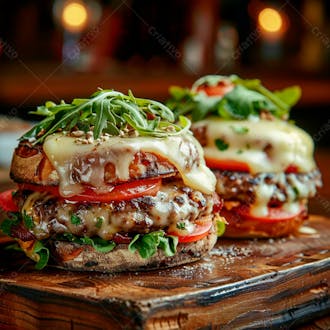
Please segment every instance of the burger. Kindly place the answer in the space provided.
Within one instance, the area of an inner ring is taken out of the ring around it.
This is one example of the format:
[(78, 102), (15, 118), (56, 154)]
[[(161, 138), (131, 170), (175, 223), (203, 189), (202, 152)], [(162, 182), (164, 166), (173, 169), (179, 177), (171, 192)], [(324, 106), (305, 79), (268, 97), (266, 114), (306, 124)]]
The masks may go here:
[(258, 79), (245, 80), (235, 75), (229, 76), (212, 75), (203, 77), (197, 80), (190, 89), (173, 86), (170, 90), (171, 97), (167, 104), (177, 116), (185, 114), (192, 117), (192, 131), (203, 147), (207, 166), (211, 168), (217, 179), (216, 191), (224, 201), (222, 213), (228, 222), (225, 237), (278, 237), (296, 233), (307, 216), (307, 203), (309, 198), (315, 195), (317, 187), (321, 187), (321, 177), (313, 158), (313, 141), (309, 135), (289, 120), (289, 109), (300, 99), (301, 91), (297, 85), (281, 90), (272, 92), (264, 87)]
[(176, 122), (172, 112), (161, 103), (151, 100), (138, 98), (112, 90), (100, 90), (87, 99), (74, 99), (70, 104), (47, 102), (32, 113), (46, 117), (21, 137), (12, 159), (10, 174), (18, 189), (1, 193), (0, 204), (9, 216), (0, 225), (4, 233), (15, 239), (26, 255), (35, 261), (37, 270), (43, 268), (51, 258), (56, 265), (73, 270), (87, 270), (111, 272), (168, 267), (197, 260), (214, 246), (218, 235), (223, 230), (225, 221), (219, 214), (221, 203), (215, 192), (215, 177), (205, 164), (202, 148), (189, 130), (190, 121), (182, 115)]

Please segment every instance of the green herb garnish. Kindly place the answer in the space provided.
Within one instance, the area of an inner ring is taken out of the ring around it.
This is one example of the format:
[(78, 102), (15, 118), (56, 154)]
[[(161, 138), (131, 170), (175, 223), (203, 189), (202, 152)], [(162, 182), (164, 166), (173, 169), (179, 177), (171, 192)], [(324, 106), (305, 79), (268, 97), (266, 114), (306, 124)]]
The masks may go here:
[(122, 135), (127, 130), (135, 130), (138, 135), (145, 136), (162, 137), (179, 134), (189, 129), (190, 122), (187, 118), (179, 117), (179, 123), (175, 123), (175, 119), (174, 115), (170, 109), (161, 103), (156, 101), (134, 97), (130, 91), (128, 95), (112, 90), (100, 90), (87, 99), (74, 99), (70, 104), (66, 104), (63, 100), (59, 105), (49, 101), (43, 106), (39, 106), (36, 111), (30, 113), (47, 117), (20, 138), (20, 140), (28, 139), (32, 139), (33, 143), (42, 143), (47, 136), (58, 131), (70, 131), (73, 129), (78, 129), (86, 132), (92, 130), (94, 139), (98, 139), (102, 134), (107, 133), (114, 136)]
[(246, 134), (249, 132), (249, 128), (248, 127), (240, 126), (230, 126), (231, 129), (236, 133), (241, 135)]
[(33, 218), (24, 211), (23, 214), (23, 220), (24, 224), (27, 229), (33, 229), (34, 225)]
[(80, 225), (82, 222), (80, 218), (80, 217), (75, 214), (72, 214), (70, 220), (73, 225)]
[(216, 140), (215, 138), (215, 143), (216, 147), (221, 151), (224, 151), (228, 149), (229, 145), (230, 144), (228, 144), (223, 140), (219, 138), (217, 138)]
[(292, 187), (292, 188), (295, 195), (295, 199), (297, 200), (299, 196), (299, 191), (297, 187), (296, 186)]
[(176, 225), (177, 228), (181, 230), (187, 229), (186, 228), (186, 226), (184, 222), (178, 222)]
[(13, 226), (17, 226), (21, 221), (21, 218), (20, 213), (16, 212), (11, 212), (13, 213), (8, 213), (8, 218), (7, 218), (1, 223), (0, 228), (2, 232), (6, 235), (11, 236), (11, 231)]
[[(175, 112), (176, 116), (190, 114), (193, 121), (198, 121), (204, 118), (208, 115), (214, 115), (226, 119), (242, 120), (255, 116), (260, 116), (262, 112), (267, 112), (275, 117), (286, 120), (289, 118), (289, 112), (291, 107), (296, 104), (301, 95), (301, 90), (299, 86), (294, 86), (278, 91), (272, 92), (265, 88), (258, 79), (246, 80), (234, 75), (228, 77), (216, 75), (202, 77), (197, 80), (191, 89), (174, 86), (170, 88), (171, 97), (166, 104)], [(220, 82), (230, 83), (234, 84), (234, 88), (223, 96), (216, 96), (210, 97), (203, 93), (199, 92), (199, 88), (203, 86), (216, 86)]]
[(100, 229), (104, 220), (104, 218), (102, 217), (98, 217), (96, 220), (96, 222), (95, 227), (99, 229)]
[[(27, 229), (33, 229), (34, 225), (32, 217), (26, 214), (26, 212), (22, 215), (17, 212), (13, 213), (8, 213), (9, 217), (2, 222), (0, 227), (3, 233), (11, 237), (11, 231), (13, 226), (16, 226), (23, 222)], [(33, 253), (37, 254), (39, 259), (34, 267), (39, 270), (43, 268), (47, 265), (49, 258), (49, 250), (45, 247), (41, 241), (36, 241), (33, 248)], [(22, 251), (22, 250), (17, 243), (7, 246), (7, 249), (18, 251)]]
[(128, 249), (133, 253), (136, 251), (138, 251), (141, 257), (145, 259), (149, 258), (155, 254), (158, 248), (164, 251), (165, 256), (172, 256), (176, 253), (176, 249), (178, 242), (178, 238), (174, 236), (166, 236), (164, 231), (160, 230), (161, 231), (157, 231), (142, 235), (138, 234), (135, 236), (129, 245)]

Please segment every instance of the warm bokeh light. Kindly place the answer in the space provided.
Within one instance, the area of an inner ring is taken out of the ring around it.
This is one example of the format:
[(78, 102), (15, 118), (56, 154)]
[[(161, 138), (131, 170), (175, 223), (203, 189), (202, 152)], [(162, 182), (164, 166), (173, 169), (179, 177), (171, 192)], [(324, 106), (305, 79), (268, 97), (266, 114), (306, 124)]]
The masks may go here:
[(86, 26), (88, 18), (88, 12), (86, 7), (81, 3), (72, 1), (65, 5), (63, 9), (62, 16), (62, 20), (64, 28), (72, 32), (79, 32)]
[(277, 10), (270, 8), (265, 8), (259, 13), (258, 17), (258, 21), (261, 28), (267, 32), (271, 33), (275, 33), (280, 31), (283, 25), (283, 21), (281, 16), (279, 12)]

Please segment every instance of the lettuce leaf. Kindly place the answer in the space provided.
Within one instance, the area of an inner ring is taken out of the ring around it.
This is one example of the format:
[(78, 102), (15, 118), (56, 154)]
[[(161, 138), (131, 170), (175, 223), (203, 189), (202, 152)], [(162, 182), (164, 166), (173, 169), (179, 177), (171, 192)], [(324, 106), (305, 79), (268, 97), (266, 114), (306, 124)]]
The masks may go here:
[(178, 242), (178, 238), (174, 236), (166, 236), (164, 231), (156, 231), (146, 234), (142, 235), (138, 234), (132, 240), (128, 247), (129, 251), (133, 253), (136, 251), (138, 251), (141, 257), (145, 259), (152, 257), (156, 252), (158, 248), (164, 251), (165, 256), (172, 256), (176, 253), (176, 249)]
[[(200, 78), (196, 81), (191, 89), (172, 86), (169, 91), (171, 96), (166, 105), (171, 108), (177, 117), (181, 115), (190, 115), (193, 122), (201, 120), (207, 116), (212, 115), (227, 119), (242, 120), (247, 119), (251, 116), (260, 116), (261, 112), (268, 112), (275, 117), (285, 120), (289, 120), (289, 114), (291, 107), (295, 105), (301, 96), (301, 90), (299, 86), (293, 86), (280, 90), (272, 92), (263, 86), (259, 79), (242, 79), (235, 75), (227, 76), (229, 77), (213, 75)], [(215, 86), (222, 81), (231, 82), (235, 85), (234, 89), (223, 96), (215, 96), (209, 97), (204, 93), (198, 92), (198, 88), (204, 85), (211, 86)]]
[(56, 236), (56, 239), (60, 240), (67, 241), (82, 245), (91, 245), (97, 251), (102, 253), (106, 253), (111, 251), (115, 248), (116, 244), (115, 242), (105, 240), (99, 237), (86, 237), (88, 236), (80, 237), (76, 236), (70, 233), (63, 233), (65, 234), (60, 234)]
[(35, 267), (37, 270), (41, 270), (42, 269), (48, 264), (49, 258), (50, 253), (48, 248), (44, 246), (44, 245), (41, 241), (37, 241), (34, 245), (33, 250), (33, 252), (39, 255), (39, 259), (35, 265)]

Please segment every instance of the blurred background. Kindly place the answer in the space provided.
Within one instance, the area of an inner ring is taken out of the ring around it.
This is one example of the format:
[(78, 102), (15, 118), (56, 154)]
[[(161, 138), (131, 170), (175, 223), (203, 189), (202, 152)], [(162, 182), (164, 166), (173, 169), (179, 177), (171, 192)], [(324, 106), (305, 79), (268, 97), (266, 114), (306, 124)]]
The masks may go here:
[[(330, 1), (314, 0), (289, 1), (235, 0), (183, 0), (179, 1), (123, 0), (12, 0), (0, 2), (0, 133), (8, 137), (15, 118), (29, 119), (28, 112), (48, 100), (58, 102), (63, 99), (69, 102), (74, 97), (86, 97), (93, 93), (97, 87), (112, 88), (125, 92), (130, 88), (137, 96), (154, 98), (163, 101), (168, 97), (168, 89), (170, 85), (190, 86), (195, 79), (204, 74), (238, 74), (245, 78), (260, 78), (269, 89), (283, 88), (291, 84), (299, 84), (303, 91), (302, 99), (292, 112), (292, 119), (311, 134), (318, 149), (324, 151), (316, 155), (327, 171), (325, 156), (329, 155), (330, 133)], [(0, 145), (1, 159), (10, 147)], [(330, 202), (326, 200), (328, 209), (330, 213)]]
[(117, 89), (124, 92), (131, 88), (136, 95), (155, 98), (162, 101), (167, 98), (169, 85), (189, 86), (198, 76), (205, 74), (238, 74), (246, 78), (259, 78), (271, 89), (281, 88), (291, 84), (299, 84), (303, 90), (303, 97), (292, 113), (292, 118), (312, 135), (317, 145), (330, 146), (330, 124), (329, 114), (330, 98), (330, 2), (323, 0), (280, 1), (242, 0), (184, 0), (180, 1), (122, 0), (57, 0), (53, 1), (35, 0), (0, 1), (0, 114), (7, 117), (29, 118), (27, 113), (46, 100), (59, 101), (63, 99), (70, 101), (72, 97), (90, 95), (97, 87)]

